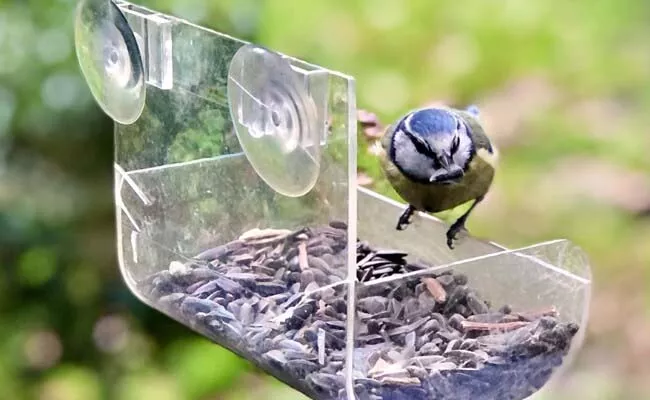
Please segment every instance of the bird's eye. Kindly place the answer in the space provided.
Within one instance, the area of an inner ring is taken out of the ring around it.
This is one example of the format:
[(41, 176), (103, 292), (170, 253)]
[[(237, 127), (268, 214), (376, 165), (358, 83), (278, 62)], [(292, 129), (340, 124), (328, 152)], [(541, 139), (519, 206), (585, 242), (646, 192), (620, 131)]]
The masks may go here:
[(451, 149), (450, 149), (452, 154), (456, 153), (458, 150), (460, 143), (460, 139), (458, 136), (454, 137), (454, 138), (452, 142)]
[(432, 154), (432, 151), (430, 147), (426, 141), (419, 137), (413, 134), (407, 130), (403, 130), (403, 131), (411, 140), (411, 141), (415, 147), (420, 153), (430, 155)]

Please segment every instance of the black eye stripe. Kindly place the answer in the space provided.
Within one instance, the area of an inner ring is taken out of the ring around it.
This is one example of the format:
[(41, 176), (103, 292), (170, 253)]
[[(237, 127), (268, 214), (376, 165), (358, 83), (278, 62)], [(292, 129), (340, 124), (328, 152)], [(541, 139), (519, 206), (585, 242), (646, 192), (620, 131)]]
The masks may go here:
[(453, 153), (457, 152), (460, 144), (460, 139), (457, 135), (453, 140), (452, 142), (451, 151)]
[(433, 157), (436, 155), (432, 150), (427, 142), (416, 136), (407, 130), (403, 129), (404, 134), (406, 134), (414, 145), (416, 150), (422, 154)]

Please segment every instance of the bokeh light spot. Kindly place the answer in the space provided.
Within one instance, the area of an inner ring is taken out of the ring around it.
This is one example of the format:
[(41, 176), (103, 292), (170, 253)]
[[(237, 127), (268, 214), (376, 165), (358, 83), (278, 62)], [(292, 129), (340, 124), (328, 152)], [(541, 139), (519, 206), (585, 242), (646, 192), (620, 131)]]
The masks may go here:
[(500, 5), (501, 14), (505, 23), (503, 24), (513, 32), (522, 33), (522, 31), (532, 31), (539, 28), (540, 22), (545, 15), (545, 11), (547, 8), (544, 2), (525, 1), (515, 0), (503, 0)]
[(93, 400), (98, 400), (102, 398), (101, 393), (101, 383), (97, 376), (92, 370), (78, 367), (68, 366), (58, 368), (41, 386), (38, 400), (70, 400), (74, 399)]
[(0, 86), (0, 137), (1, 137), (8, 132), (12, 121), (16, 106), (15, 97), (13, 93), (4, 87)]
[(82, 83), (78, 76), (66, 73), (56, 73), (48, 77), (42, 86), (41, 95), (44, 104), (54, 110), (64, 110), (73, 107), (77, 102), (82, 91)]
[(126, 349), (120, 356), (123, 364), (127, 368), (131, 370), (136, 370), (147, 367), (152, 362), (152, 358), (158, 348), (153, 338), (145, 334), (132, 331), (130, 335)]
[(408, 17), (409, 11), (408, 13), (409, 2), (398, 0), (365, 0), (363, 4), (365, 18), (370, 25), (378, 29), (387, 30), (394, 29), (404, 24)]
[(447, 78), (452, 78), (462, 76), (469, 73), (476, 68), (479, 61), (479, 54), (478, 47), (475, 41), (466, 35), (456, 34), (446, 36), (441, 39), (433, 49), (429, 62), (432, 70), (438, 73), (443, 72)]
[(41, 61), (46, 64), (52, 64), (67, 60), (71, 52), (71, 40), (62, 29), (53, 28), (45, 31), (41, 33), (36, 44), (36, 51)]
[(80, 305), (94, 298), (100, 289), (99, 281), (96, 270), (86, 265), (77, 265), (76, 267), (68, 271), (66, 275), (65, 288), (71, 301)]
[(12, 74), (19, 70), (28, 60), (30, 48), (35, 34), (35, 28), (31, 20), (8, 14), (3, 14), (0, 14), (0, 53), (3, 57), (0, 61), (0, 75), (5, 74)]
[(330, 12), (322, 18), (319, 33), (317, 36), (317, 43), (323, 46), (328, 53), (337, 56), (348, 55), (356, 53), (359, 48), (359, 32), (357, 26), (357, 22), (350, 15), (342, 13)]
[(96, 323), (93, 330), (93, 338), (98, 349), (104, 352), (111, 353), (117, 353), (124, 349), (129, 340), (129, 327), (127, 322), (123, 317), (115, 315), (101, 317)]
[(370, 108), (379, 112), (391, 113), (403, 111), (409, 99), (409, 84), (403, 75), (396, 71), (381, 71), (369, 76), (368, 81), (360, 86), (364, 100)]
[(174, 400), (191, 398), (181, 391), (177, 385), (175, 377), (157, 373), (149, 373), (145, 374), (125, 376), (117, 388), (116, 400), (141, 400), (145, 399), (166, 400)]
[[(189, 398), (204, 398), (208, 393), (225, 391), (232, 387), (233, 381), (249, 364), (231, 352), (206, 340), (185, 340), (176, 342), (167, 349), (168, 357), (168, 368), (173, 371), (178, 380), (180, 386), (187, 393)], [(228, 365), (228, 368), (223, 368), (222, 365)]]
[(30, 334), (24, 344), (24, 354), (27, 364), (32, 368), (40, 370), (50, 368), (58, 363), (63, 353), (63, 347), (58, 335), (54, 332), (50, 331), (40, 331)]
[(35, 247), (24, 252), (19, 261), (18, 266), (18, 274), (21, 281), (28, 286), (38, 286), (42, 285), (51, 279), (56, 270), (56, 254), (52, 249), (41, 247)]

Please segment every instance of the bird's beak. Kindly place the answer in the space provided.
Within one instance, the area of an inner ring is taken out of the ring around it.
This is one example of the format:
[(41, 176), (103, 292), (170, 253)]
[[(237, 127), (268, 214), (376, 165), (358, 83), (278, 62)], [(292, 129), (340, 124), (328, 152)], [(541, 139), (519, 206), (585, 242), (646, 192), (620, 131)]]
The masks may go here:
[(452, 170), (450, 172), (446, 172), (435, 174), (429, 178), (429, 182), (434, 183), (448, 184), (457, 183), (464, 176), (464, 172), (458, 167), (452, 167)]
[(456, 182), (464, 176), (464, 171), (458, 166), (454, 162), (450, 154), (444, 154), (438, 159), (440, 164), (445, 172), (439, 171), (430, 177), (429, 181), (433, 184), (433, 182), (449, 184)]
[(452, 157), (448, 154), (443, 154), (440, 158), (439, 156), (439, 161), (441, 165), (447, 172), (451, 172), (452, 170), (453, 161)]

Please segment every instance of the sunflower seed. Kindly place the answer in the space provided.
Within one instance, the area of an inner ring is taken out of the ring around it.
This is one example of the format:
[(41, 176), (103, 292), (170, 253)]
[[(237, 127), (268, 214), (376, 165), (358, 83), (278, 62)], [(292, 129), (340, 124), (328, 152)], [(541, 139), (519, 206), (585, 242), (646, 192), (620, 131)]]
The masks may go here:
[(466, 298), (467, 305), (473, 314), (485, 314), (489, 312), (488, 308), (484, 302), (477, 297), (476, 293), (470, 291), (467, 295)]
[(436, 355), (440, 353), (440, 349), (439, 348), (436, 344), (432, 343), (426, 343), (420, 348), (419, 353), (423, 355)]
[(371, 314), (377, 314), (381, 312), (386, 310), (389, 301), (385, 298), (377, 296), (372, 297), (363, 298), (358, 301), (358, 305), (360, 309)]
[(252, 307), (249, 303), (243, 303), (240, 310), (240, 321), (241, 321), (243, 325), (250, 325), (255, 319), (255, 313)]
[(436, 302), (440, 303), (444, 303), (447, 298), (447, 294), (445, 290), (438, 280), (434, 278), (423, 278), (422, 280), (425, 284), (427, 289)]
[(287, 361), (282, 351), (276, 350), (271, 350), (263, 355), (263, 357), (269, 360), (277, 362), (279, 364), (285, 364)]
[(330, 221), (329, 226), (331, 226), (333, 228), (341, 230), (347, 230), (347, 225), (345, 222), (341, 221)]
[[(314, 398), (334, 398), (339, 394), (345, 397), (345, 378), (347, 323), (347, 285), (338, 283), (347, 279), (347, 224), (334, 222), (328, 226), (303, 228), (295, 230), (255, 229), (242, 235), (241, 239), (208, 250), (189, 260), (172, 262), (169, 269), (155, 273), (143, 280), (143, 292), (162, 309), (199, 331), (249, 357)], [(355, 392), (361, 400), (379, 400), (383, 398), (422, 399), (431, 397), (452, 398), (460, 393), (467, 398), (481, 398), (489, 391), (491, 398), (524, 398), (541, 387), (561, 363), (579, 326), (559, 321), (555, 307), (513, 313), (510, 307), (494, 308), (477, 293), (467, 275), (449, 268), (442, 272), (430, 272), (421, 277), (366, 286), (360, 283), (356, 292), (355, 335)], [(434, 270), (435, 265), (406, 261), (407, 253), (399, 250), (377, 249), (363, 241), (357, 241), (357, 280), (364, 282), (414, 271)]]
[(286, 285), (273, 282), (258, 282), (256, 286), (255, 290), (261, 295), (265, 297), (276, 295), (283, 293), (286, 289)]

